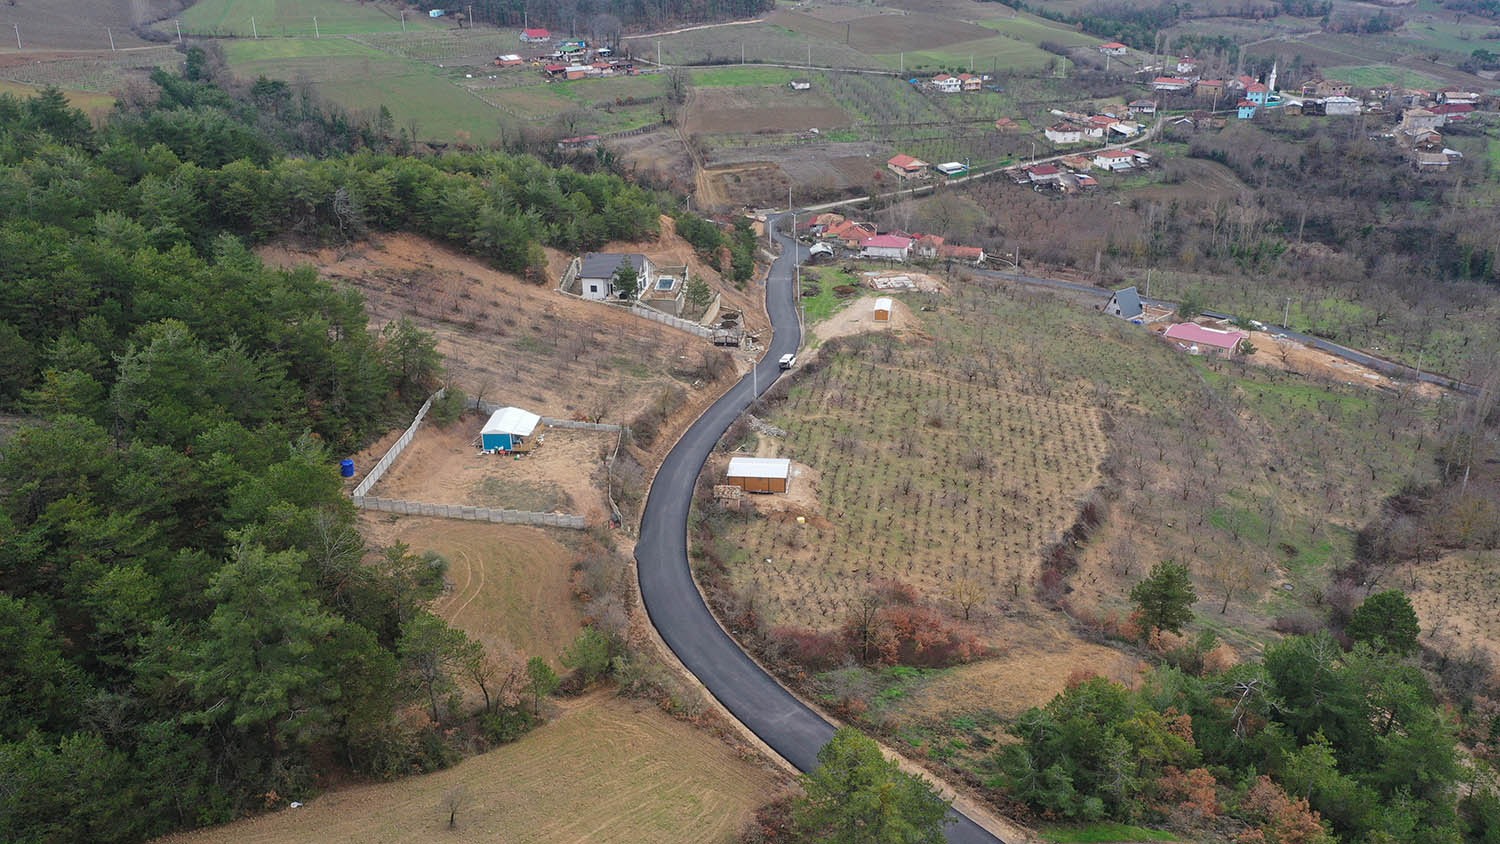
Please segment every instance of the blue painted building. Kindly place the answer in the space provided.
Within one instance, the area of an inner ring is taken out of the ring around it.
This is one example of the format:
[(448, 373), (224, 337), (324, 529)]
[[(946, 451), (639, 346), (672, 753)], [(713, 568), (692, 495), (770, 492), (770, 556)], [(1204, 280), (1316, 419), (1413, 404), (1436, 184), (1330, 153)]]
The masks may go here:
[(1249, 99), (1244, 99), (1239, 101), (1237, 108), (1237, 115), (1239, 119), (1248, 119), (1253, 118), (1257, 109), (1257, 104)]

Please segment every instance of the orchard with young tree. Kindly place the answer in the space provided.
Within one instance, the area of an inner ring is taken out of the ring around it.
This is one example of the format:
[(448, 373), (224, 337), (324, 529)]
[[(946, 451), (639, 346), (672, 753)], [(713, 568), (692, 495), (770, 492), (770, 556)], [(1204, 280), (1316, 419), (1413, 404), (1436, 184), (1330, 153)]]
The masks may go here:
[(1137, 608), (1142, 631), (1148, 633), (1153, 629), (1180, 633), (1183, 625), (1193, 618), (1192, 605), (1198, 600), (1189, 570), (1185, 565), (1169, 561), (1164, 561), (1154, 566), (1146, 578), (1137, 583), (1131, 590), (1130, 596)]

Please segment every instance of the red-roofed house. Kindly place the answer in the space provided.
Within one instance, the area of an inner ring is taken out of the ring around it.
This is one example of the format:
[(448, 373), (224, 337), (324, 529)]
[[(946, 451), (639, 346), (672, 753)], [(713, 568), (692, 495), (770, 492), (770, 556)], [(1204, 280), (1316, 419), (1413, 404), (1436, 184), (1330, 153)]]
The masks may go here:
[(1427, 109), (1434, 114), (1442, 116), (1445, 122), (1451, 122), (1465, 120), (1468, 114), (1475, 110), (1475, 106), (1467, 103), (1445, 103), (1431, 106)]
[(986, 255), (981, 247), (975, 247), (948, 245), (944, 245), (939, 248), (939, 255), (943, 258), (951, 260), (967, 262), (979, 264), (984, 262)]
[(518, 39), (524, 43), (545, 43), (551, 40), (551, 36), (548, 30), (540, 28), (532, 28), (522, 30)]
[(1032, 167), (1027, 170), (1030, 182), (1034, 184), (1050, 183), (1055, 185), (1061, 178), (1062, 172), (1057, 166), (1047, 164)]
[(915, 238), (914, 249), (918, 256), (924, 258), (937, 258), (940, 249), (944, 246), (945, 240), (942, 236), (927, 234), (917, 234)]
[(913, 243), (910, 238), (887, 234), (868, 237), (861, 242), (861, 257), (868, 258), (883, 258), (901, 261), (907, 260)]
[(550, 75), (555, 75), (564, 74), (567, 70), (567, 66), (560, 64), (549, 64), (544, 66), (544, 71)]
[(967, 73), (958, 74), (962, 92), (976, 92), (981, 90), (983, 81), (981, 76)]
[(1135, 166), (1135, 157), (1130, 150), (1108, 150), (1095, 154), (1093, 161), (1094, 166), (1107, 171), (1115, 171), (1129, 169)]
[(930, 84), (941, 93), (958, 93), (962, 91), (962, 80), (958, 77), (946, 73), (942, 73), (933, 77)]
[(871, 225), (845, 220), (841, 220), (827, 226), (823, 233), (825, 238), (841, 241), (846, 247), (853, 248), (859, 246), (863, 240), (875, 234), (875, 228)]
[(1111, 55), (1125, 55), (1128, 50), (1127, 46), (1118, 42), (1109, 42), (1099, 46), (1099, 50), (1102, 54)]
[(928, 164), (920, 159), (904, 154), (899, 154), (888, 160), (888, 168), (900, 178), (914, 178), (922, 175)]
[(1174, 341), (1180, 346), (1193, 353), (1212, 354), (1224, 357), (1230, 357), (1235, 353), (1241, 342), (1248, 339), (1248, 335), (1239, 331), (1226, 331), (1209, 328), (1192, 323), (1181, 323), (1169, 327), (1163, 335), (1168, 339)]

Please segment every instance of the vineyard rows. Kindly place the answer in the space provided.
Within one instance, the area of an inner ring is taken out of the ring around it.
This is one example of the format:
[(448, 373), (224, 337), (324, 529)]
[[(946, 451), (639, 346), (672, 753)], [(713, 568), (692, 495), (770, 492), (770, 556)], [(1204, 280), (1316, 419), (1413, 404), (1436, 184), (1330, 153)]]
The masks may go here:
[(37, 85), (52, 85), (71, 90), (109, 92), (120, 86), (130, 76), (144, 73), (158, 67), (170, 67), (180, 61), (181, 57), (171, 46), (124, 52), (117, 57), (60, 59), (39, 61), (7, 67), (0, 71), (0, 77), (13, 81)]

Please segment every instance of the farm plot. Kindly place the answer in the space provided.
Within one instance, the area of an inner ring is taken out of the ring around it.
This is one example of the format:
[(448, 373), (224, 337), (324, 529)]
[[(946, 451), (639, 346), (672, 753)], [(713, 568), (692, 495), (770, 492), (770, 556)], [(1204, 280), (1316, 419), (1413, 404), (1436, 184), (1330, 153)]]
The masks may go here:
[(1322, 72), (1328, 78), (1347, 82), (1357, 87), (1368, 88), (1391, 84), (1406, 86), (1436, 87), (1442, 84), (1439, 80), (1429, 75), (1401, 67), (1389, 65), (1345, 65), (1324, 68)]
[(482, 143), (498, 138), (499, 111), (422, 64), (399, 59), (349, 38), (235, 40), (226, 43), (225, 50), (232, 72), (243, 78), (266, 77), (312, 84), (319, 95), (353, 112), (373, 114), (382, 105), (388, 106), (399, 125), (414, 130), (418, 139)]
[(888, 54), (944, 46), (988, 38), (993, 34), (981, 26), (967, 22), (930, 15), (882, 14), (869, 15), (841, 22), (826, 21), (805, 13), (784, 10), (776, 12), (769, 18), (770, 22), (823, 42), (841, 42), (865, 54)]
[[(794, 386), (771, 420), (790, 433), (782, 453), (821, 472), (821, 515), (801, 525), (784, 513), (747, 521), (734, 540), (743, 550), (730, 575), (738, 592), (756, 596), (757, 611), (774, 624), (801, 624), (824, 629), (842, 624), (848, 603), (881, 579), (894, 578), (914, 585), (922, 595), (941, 596), (958, 580), (974, 580), (992, 594), (1007, 594), (1034, 577), (1041, 547), (1072, 521), (1081, 494), (1096, 483), (1107, 445), (1098, 410), (1074, 396), (1023, 391), (1015, 383), (968, 377), (934, 367), (930, 346), (915, 339), (832, 355), (824, 368)], [(945, 326), (928, 322), (925, 329), (941, 333)]]
[[(101, 118), (113, 107), (115, 100), (111, 95), (78, 91), (63, 91), (70, 105), (96, 118)], [(8, 94), (24, 99), (36, 95), (41, 90), (40, 86), (4, 81), (0, 81), (0, 94)]]
[(934, 49), (916, 50), (905, 54), (905, 65), (908, 70), (922, 71), (931, 69), (970, 70), (977, 72), (989, 72), (1035, 70), (1046, 67), (1055, 62), (1066, 64), (1067, 60), (1041, 49), (1036, 44), (1014, 37), (998, 36), (950, 44)]
[(826, 129), (852, 125), (852, 119), (826, 94), (819, 91), (794, 92), (782, 87), (725, 87), (695, 90), (685, 110), (684, 125), (690, 134), (707, 134), (770, 131), (799, 131), (814, 128)]
[(452, 587), (433, 604), (432, 610), (476, 639), (494, 647), (502, 643), (525, 653), (555, 661), (583, 626), (583, 617), (568, 583), (576, 553), (569, 545), (578, 541), (574, 531), (361, 512), (361, 532), (366, 541), (384, 546), (403, 541), (415, 555), (430, 551), (443, 555), (448, 564), (447, 579)]
[[(433, 62), (451, 59), (479, 58), (487, 62), (499, 54), (520, 54), (524, 56), (542, 52), (539, 48), (527, 49), (527, 45), (518, 44), (516, 29), (424, 29), (418, 32), (363, 33), (358, 40), (383, 51), (402, 58)], [(408, 25), (414, 15), (408, 13)]]
[(39, 86), (54, 85), (68, 90), (101, 93), (111, 92), (133, 78), (144, 78), (153, 68), (177, 66), (182, 56), (170, 47), (154, 47), (126, 52), (91, 55), (49, 54), (16, 54), (0, 57), (0, 77), (13, 82)]
[(773, 23), (761, 23), (687, 31), (659, 37), (625, 38), (624, 43), (634, 54), (653, 59), (659, 57), (663, 63), (675, 65), (706, 65), (745, 61), (800, 65), (809, 62), (814, 66), (895, 69), (896, 63), (885, 58), (866, 54), (849, 46), (809, 37)]
[[(394, 4), (345, 0), (199, 0), (182, 12), (179, 17), (184, 33), (204, 35), (248, 37), (256, 33), (262, 36), (289, 36), (342, 35), (403, 31), (400, 8)], [(422, 30), (449, 27), (447, 21), (435, 21), (424, 14), (410, 12), (406, 15), (405, 30)]]
[[(746, 761), (728, 745), (707, 732), (667, 716), (653, 706), (600, 692), (570, 703), (559, 717), (519, 740), (430, 775), (409, 777), (398, 782), (338, 788), (301, 807), (168, 839), (171, 844), (278, 844), (313, 840), (357, 844), (439, 840), (459, 842), (666, 844), (733, 841), (754, 810), (776, 790), (781, 778), (761, 764)], [(455, 828), (449, 829), (444, 796), (460, 785), (468, 791)]]
[(34, 2), (0, 3), (0, 28), (13, 46), (15, 42), (13, 26), (19, 27), (24, 49), (111, 50), (111, 33), (116, 48), (133, 48), (148, 44), (134, 33), (131, 28), (170, 13), (174, 8), (173, 0), (133, 0), (129, 2), (101, 2), (97, 0), (49, 0)]
[(1492, 551), (1463, 551), (1450, 554), (1438, 561), (1407, 573), (1412, 579), (1407, 585), (1416, 585), (1409, 595), (1418, 614), (1424, 634), (1458, 642), (1465, 647), (1474, 646), (1486, 651), (1492, 659), (1500, 660), (1500, 556)]

